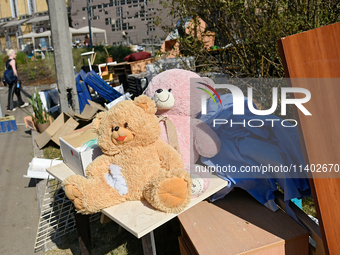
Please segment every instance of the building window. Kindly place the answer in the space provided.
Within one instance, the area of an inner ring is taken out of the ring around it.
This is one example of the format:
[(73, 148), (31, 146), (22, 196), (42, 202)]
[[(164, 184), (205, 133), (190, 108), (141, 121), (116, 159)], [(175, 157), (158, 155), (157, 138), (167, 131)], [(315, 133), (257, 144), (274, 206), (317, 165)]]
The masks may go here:
[(148, 26), (147, 29), (147, 31), (155, 31), (155, 27), (153, 26)]
[(111, 18), (106, 18), (105, 21), (106, 26), (107, 25), (111, 25), (112, 23), (111, 22)]
[(11, 0), (10, 3), (12, 18), (19, 16), (17, 14), (17, 9), (16, 2), (15, 0)]
[(29, 15), (32, 15), (36, 12), (34, 3), (33, 1), (35, 0), (27, 0), (28, 8)]
[(121, 17), (122, 15), (122, 7), (116, 7), (116, 15), (117, 17)]

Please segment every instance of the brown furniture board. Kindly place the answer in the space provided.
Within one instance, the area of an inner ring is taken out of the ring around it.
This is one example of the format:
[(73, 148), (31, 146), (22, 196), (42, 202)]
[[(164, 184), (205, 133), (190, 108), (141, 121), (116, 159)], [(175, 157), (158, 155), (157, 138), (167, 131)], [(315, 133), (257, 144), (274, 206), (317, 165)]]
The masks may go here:
[[(312, 116), (306, 116), (300, 111), (295, 115), (301, 125), (298, 125), (300, 137), (305, 156), (306, 164), (339, 164), (340, 140), (340, 117), (339, 113), (340, 105), (339, 95), (340, 95), (340, 23), (333, 24), (298, 34), (282, 38), (278, 41), (280, 53), (284, 68), (285, 74), (287, 78), (339, 78), (339, 79), (291, 79), (291, 86), (296, 87), (302, 87), (308, 89), (311, 94), (311, 100), (307, 103), (303, 105), (311, 112)], [(329, 254), (339, 254), (340, 248), (340, 201), (339, 197), (340, 193), (340, 178), (319, 178), (320, 176), (313, 174), (310, 180), (324, 244), (325, 252)], [(302, 95), (295, 94), (296, 99)]]
[(119, 77), (120, 75), (124, 75), (126, 76), (130, 74), (135, 74), (143, 72), (146, 72), (146, 65), (153, 63), (155, 61), (154, 58), (150, 58), (146, 59), (137, 61), (129, 62), (123, 62), (119, 63), (116, 65), (112, 66), (113, 68), (112, 67), (114, 74), (114, 86), (120, 85), (119, 81)]
[(277, 255), (281, 254), (298, 255), (308, 254), (308, 232), (281, 210), (273, 212), (258, 202), (245, 191), (236, 188), (223, 199), (211, 203), (204, 201), (189, 209), (178, 216), (181, 224), (182, 234), (180, 241), (181, 250), (184, 250), (183, 254), (240, 254)]

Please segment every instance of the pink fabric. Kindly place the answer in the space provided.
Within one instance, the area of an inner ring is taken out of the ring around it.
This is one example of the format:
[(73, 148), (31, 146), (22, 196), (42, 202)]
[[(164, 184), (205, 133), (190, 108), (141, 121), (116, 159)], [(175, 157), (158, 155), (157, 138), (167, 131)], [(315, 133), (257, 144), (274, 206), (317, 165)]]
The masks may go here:
[[(185, 169), (195, 176), (203, 179), (204, 186), (202, 192), (192, 197), (196, 197), (203, 193), (209, 186), (210, 180), (210, 173), (201, 171), (195, 172), (197, 166), (202, 170), (202, 166), (194, 165), (200, 155), (207, 157), (213, 157), (219, 152), (221, 145), (220, 140), (212, 129), (205, 123), (195, 118), (201, 110), (200, 96), (189, 97), (199, 90), (194, 87), (190, 92), (190, 78), (200, 79), (209, 84), (213, 85), (210, 79), (201, 78), (194, 72), (178, 69), (170, 69), (172, 70), (165, 71), (154, 77), (144, 93), (152, 98), (157, 89), (169, 90), (170, 88), (175, 100), (175, 105), (171, 109), (162, 111), (158, 110), (156, 114), (166, 116), (175, 124), (177, 131), (178, 141), (185, 167)], [(167, 133), (164, 122), (161, 122), (161, 138), (168, 143)]]

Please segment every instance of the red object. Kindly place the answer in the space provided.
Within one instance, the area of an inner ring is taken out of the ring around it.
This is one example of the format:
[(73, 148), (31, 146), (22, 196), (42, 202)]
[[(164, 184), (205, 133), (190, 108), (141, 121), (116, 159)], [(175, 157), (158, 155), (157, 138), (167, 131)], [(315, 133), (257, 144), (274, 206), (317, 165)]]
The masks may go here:
[(116, 140), (119, 141), (124, 141), (126, 137), (127, 136), (120, 136), (119, 138), (118, 136)]
[(151, 57), (151, 53), (147, 52), (145, 52), (141, 51), (143, 52), (138, 52), (129, 54), (129, 55), (124, 58), (124, 61), (129, 62), (141, 60), (146, 59)]

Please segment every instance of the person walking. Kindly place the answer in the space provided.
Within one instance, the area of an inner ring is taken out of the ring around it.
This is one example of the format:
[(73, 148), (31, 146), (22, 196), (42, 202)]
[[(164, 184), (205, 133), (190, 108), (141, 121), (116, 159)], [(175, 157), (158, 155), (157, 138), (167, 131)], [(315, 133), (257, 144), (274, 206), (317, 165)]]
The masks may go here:
[(20, 90), (20, 82), (18, 81), (18, 77), (16, 65), (16, 52), (12, 49), (11, 49), (7, 51), (8, 59), (5, 63), (5, 70), (10, 69), (8, 70), (12, 69), (13, 73), (16, 77), (16, 79), (13, 83), (9, 84), (8, 99), (7, 111), (14, 111), (17, 109), (14, 107), (13, 98), (13, 94), (15, 93), (17, 97), (18, 101), (18, 103), (21, 108), (26, 107), (30, 104), (26, 103), (22, 101)]

